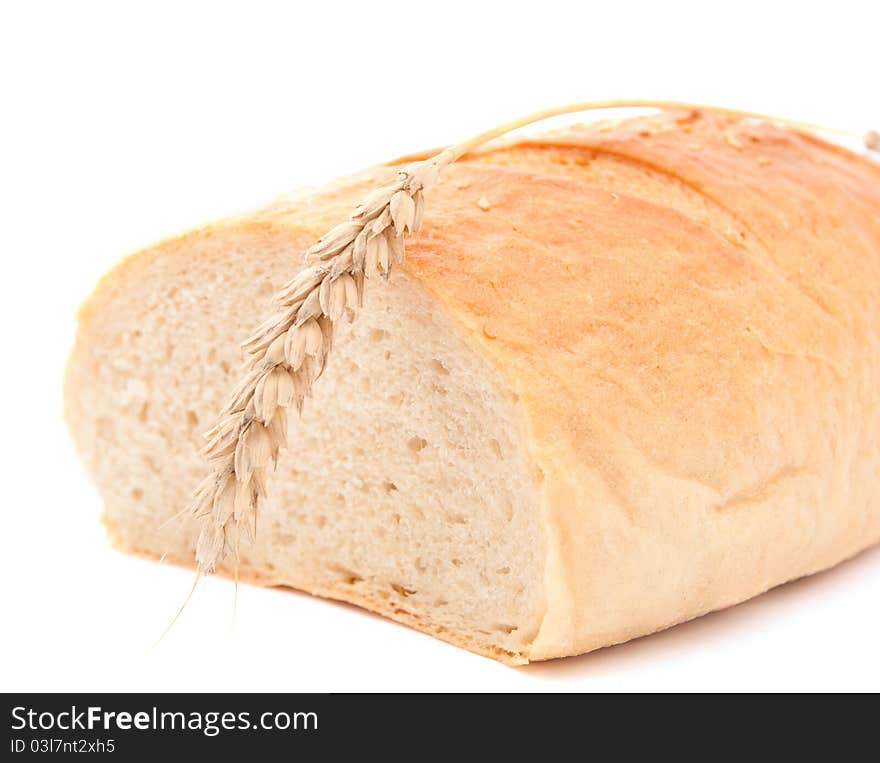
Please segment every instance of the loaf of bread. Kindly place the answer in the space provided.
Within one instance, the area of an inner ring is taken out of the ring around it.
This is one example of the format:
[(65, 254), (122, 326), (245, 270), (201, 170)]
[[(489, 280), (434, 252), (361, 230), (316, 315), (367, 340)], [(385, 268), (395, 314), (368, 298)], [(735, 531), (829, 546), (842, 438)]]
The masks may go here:
[[(422, 231), (407, 243), (407, 261), (386, 281), (370, 282), (358, 320), (341, 326), (329, 363), (301, 417), (290, 416), (290, 448), (282, 453), (257, 522), (255, 542), (241, 546), (238, 574), (244, 579), (349, 601), (479, 653), (513, 664), (586, 652), (674, 625), (837, 563), (880, 540), (880, 167), (870, 159), (774, 124), (701, 110), (578, 127), (485, 148), (450, 166), (429, 194)], [(198, 449), (240, 372), (240, 343), (267, 314), (270, 296), (302, 267), (301, 252), (396, 171), (392, 163), (205, 227), (130, 256), (105, 277), (83, 308), (66, 382), (66, 412), (78, 449), (105, 502), (107, 529), (118, 548), (191, 566), (198, 528), (194, 520), (167, 521), (185, 507), (206, 469)]]

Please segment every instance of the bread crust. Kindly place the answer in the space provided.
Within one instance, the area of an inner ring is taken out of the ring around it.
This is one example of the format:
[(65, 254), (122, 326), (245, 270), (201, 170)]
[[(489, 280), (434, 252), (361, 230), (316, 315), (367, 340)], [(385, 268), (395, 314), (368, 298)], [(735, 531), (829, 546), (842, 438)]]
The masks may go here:
[[(278, 577), (242, 564), (236, 572), (227, 565), (220, 565), (215, 573), (233, 581), (265, 587), (280, 588), (307, 593), (314, 596), (346, 603), (372, 612), (431, 636), (449, 644), (492, 659), (512, 667), (528, 664), (529, 660), (525, 654), (490, 646), (484, 641), (471, 638), (463, 631), (451, 630), (413, 612), (366, 588), (354, 589), (350, 586), (330, 583), (326, 577), (311, 577), (303, 575), (294, 579)], [(153, 550), (141, 548), (126, 542), (115, 534), (112, 525), (107, 524), (107, 533), (116, 550), (156, 562), (157, 557)], [(170, 553), (163, 555), (162, 562), (195, 571), (194, 559)]]
[[(875, 163), (812, 137), (770, 124), (696, 111), (667, 113), (610, 125), (574, 128), (483, 150), (448, 168), (429, 198), (423, 229), (408, 245), (406, 272), (432, 294), (477, 351), (496, 365), (518, 397), (529, 432), (529, 450), (542, 479), (542, 515), (547, 537), (544, 623), (526, 655), (488, 654), (509, 664), (581, 653), (652, 632), (750, 598), (774, 586), (834, 565), (880, 540), (880, 169)], [(187, 234), (221, 236), (246, 229), (279, 232), (298, 242), (318, 235), (345, 217), (365, 193), (395, 171), (393, 165), (369, 170), (310, 194), (284, 197), (268, 207)], [(306, 580), (282, 582), (365, 607), (474, 651), (487, 650), (366, 595), (318, 587)], [(101, 295), (81, 311), (81, 322), (100, 321)], [(187, 235), (165, 245), (186, 250)], [(112, 275), (97, 294), (114, 289)]]

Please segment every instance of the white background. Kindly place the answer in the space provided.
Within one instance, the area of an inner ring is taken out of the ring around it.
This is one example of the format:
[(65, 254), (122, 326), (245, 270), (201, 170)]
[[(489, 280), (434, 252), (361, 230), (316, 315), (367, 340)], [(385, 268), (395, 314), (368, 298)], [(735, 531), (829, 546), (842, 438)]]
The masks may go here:
[(111, 552), (99, 523), (101, 502), (79, 468), (62, 423), (60, 387), (77, 305), (119, 255), (189, 226), (408, 151), (444, 144), (539, 107), (598, 97), (649, 96), (725, 104), (862, 130), (880, 123), (876, 2), (718, 3), (404, 2), (174, 3), (7, 2), (0, 9), (0, 226), (3, 389), (2, 624), (0, 631), (0, 690), (20, 690), (781, 690), (880, 689), (880, 549), (874, 549), (828, 573), (791, 584), (743, 605), (645, 639), (587, 656), (519, 669), (509, 669), (355, 609), (296, 594), (241, 587), (234, 624), (232, 585), (209, 579), (164, 642), (153, 645), (190, 586), (191, 574)]

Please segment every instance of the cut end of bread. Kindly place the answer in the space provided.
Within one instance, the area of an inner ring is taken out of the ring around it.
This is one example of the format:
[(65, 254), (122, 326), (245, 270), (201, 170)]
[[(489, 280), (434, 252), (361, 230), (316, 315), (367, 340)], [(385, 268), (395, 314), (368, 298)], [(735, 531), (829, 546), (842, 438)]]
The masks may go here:
[[(357, 322), (339, 324), (333, 355), (302, 415), (290, 414), (290, 448), (282, 454), (259, 515), (254, 544), (241, 544), (238, 575), (267, 585), (286, 586), (356, 603), (449, 641), (513, 664), (525, 662), (543, 616), (539, 475), (524, 448), (523, 421), (516, 398), (493, 368), (473, 350), (421, 287), (401, 271), (380, 288), (371, 289)], [(108, 278), (82, 313), (80, 337), (69, 367), (66, 412), (88, 468), (106, 501), (106, 520), (111, 537), (119, 548), (192, 565), (198, 529), (193, 519), (170, 520), (191, 500), (189, 492), (203, 477), (202, 436), (240, 372), (241, 354), (236, 348), (270, 297), (297, 265), (289, 235), (273, 236), (257, 230), (214, 237), (194, 236), (127, 261)], [(229, 558), (219, 570), (230, 575), (236, 562)]]

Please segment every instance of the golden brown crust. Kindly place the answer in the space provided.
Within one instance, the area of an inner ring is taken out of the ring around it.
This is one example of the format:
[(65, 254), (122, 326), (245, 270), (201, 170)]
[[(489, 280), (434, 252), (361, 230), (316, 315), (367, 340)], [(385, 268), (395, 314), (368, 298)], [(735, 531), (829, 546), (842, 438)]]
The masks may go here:
[[(772, 586), (835, 564), (880, 539), (880, 169), (869, 160), (778, 126), (703, 112), (681, 112), (590, 128), (576, 128), (487, 149), (451, 166), (428, 198), (423, 231), (408, 246), (407, 271), (435, 296), (479, 351), (496, 363), (518, 395), (530, 429), (532, 456), (544, 475), (543, 513), (548, 537), (547, 616), (528, 658), (541, 659), (581, 652), (642, 635), (748, 598)], [(310, 196), (287, 197), (264, 209), (202, 229), (193, 235), (219, 235), (244, 228), (286, 232), (294, 242), (319, 234), (345, 217), (360, 198), (394, 169), (385, 166), (342, 180)], [(431, 624), (391, 610), (381, 601), (318, 587), (315, 593), (356, 603), (430, 633)], [(458, 635), (433, 634), (473, 650), (476, 646)], [(184, 249), (186, 236), (164, 246)], [(97, 299), (81, 318), (101, 308)]]
[[(520, 147), (567, 148), (588, 162), (597, 155), (613, 155), (667, 177), (708, 200), (715, 226), (662, 204), (579, 182), (575, 170), (522, 174), (514, 167), (458, 166), (434, 196), (426, 233), (411, 248), (410, 267), (469, 330), (475, 342), (504, 369), (527, 407), (536, 459), (548, 477), (547, 525), (558, 530), (561, 559), (554, 586), (568, 598), (570, 610), (552, 613), (531, 657), (572, 653), (629, 638), (753, 596), (769, 587), (833, 564), (880, 538), (880, 509), (877, 483), (880, 296), (880, 173), (872, 163), (778, 127), (706, 115), (686, 119), (667, 115), (622, 124), (605, 132), (579, 129), (521, 143)], [(475, 204), (477, 194), (490, 202), (488, 213)]]

